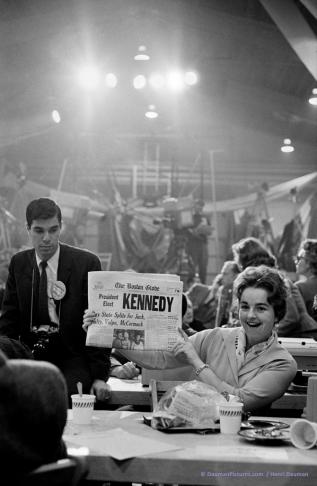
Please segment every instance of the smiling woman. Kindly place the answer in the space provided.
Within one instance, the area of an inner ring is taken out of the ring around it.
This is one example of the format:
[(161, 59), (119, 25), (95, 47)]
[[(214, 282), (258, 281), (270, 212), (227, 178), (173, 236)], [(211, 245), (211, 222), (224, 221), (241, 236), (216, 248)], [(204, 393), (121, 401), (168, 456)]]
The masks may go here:
[(239, 302), (239, 316), (241, 327), (227, 328), (220, 327), (199, 332), (188, 338), (183, 332), (171, 352), (159, 351), (121, 351), (125, 357), (143, 367), (153, 369), (175, 368), (188, 364), (192, 366), (192, 379), (197, 379), (212, 386), (219, 392), (226, 392), (237, 396), (243, 401), (245, 411), (252, 411), (266, 406), (284, 394), (296, 373), (297, 367), (295, 361), (285, 348), (278, 343), (277, 336), (273, 326), (283, 317), (285, 312), (287, 291), (284, 279), (276, 269), (263, 266), (246, 268), (235, 280), (234, 289)]
[(237, 295), (239, 302), (239, 318), (246, 335), (246, 350), (254, 345), (267, 340), (271, 336), (274, 325), (285, 315), (287, 291), (284, 281), (277, 271), (268, 270), (268, 267), (262, 266), (258, 267), (248, 267), (237, 279), (235, 286)]

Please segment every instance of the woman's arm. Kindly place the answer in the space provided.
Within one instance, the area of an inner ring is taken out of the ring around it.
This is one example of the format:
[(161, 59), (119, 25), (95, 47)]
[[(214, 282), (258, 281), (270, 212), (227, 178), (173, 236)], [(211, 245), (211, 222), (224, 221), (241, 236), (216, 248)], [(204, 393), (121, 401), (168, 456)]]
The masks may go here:
[[(138, 366), (149, 369), (171, 369), (181, 367), (189, 363), (180, 358), (176, 357), (173, 353), (168, 351), (150, 350), (127, 350), (119, 348), (118, 347), (117, 352), (128, 360), (133, 362), (137, 364)], [(86, 309), (84, 313), (83, 320), (83, 329), (87, 332), (88, 327), (95, 322), (95, 314), (93, 310)]]
[(282, 360), (280, 361), (274, 361), (266, 367), (262, 371), (249, 381), (243, 387), (236, 389), (235, 393), (241, 398), (245, 406), (246, 411), (258, 409), (268, 405), (282, 396), (287, 390), (297, 371), (297, 366), (294, 360), (290, 361)]
[(118, 349), (115, 351), (130, 361), (135, 363), (139, 366), (148, 369), (171, 369), (184, 366), (185, 363), (175, 357), (172, 352), (167, 351), (151, 350), (130, 350)]

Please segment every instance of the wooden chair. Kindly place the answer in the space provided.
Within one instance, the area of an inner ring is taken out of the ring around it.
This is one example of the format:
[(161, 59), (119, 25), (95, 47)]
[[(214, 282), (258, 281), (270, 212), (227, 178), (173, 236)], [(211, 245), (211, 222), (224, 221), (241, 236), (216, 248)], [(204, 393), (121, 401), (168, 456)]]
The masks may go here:
[(77, 486), (81, 484), (81, 482), (86, 476), (88, 472), (88, 468), (86, 458), (82, 456), (71, 456), (67, 458), (59, 460), (56, 462), (43, 465), (26, 475), (18, 486)]
[(164, 393), (169, 390), (175, 386), (176, 386), (183, 383), (183, 381), (163, 381), (152, 379), (150, 379), (149, 386), (150, 391), (151, 395), (151, 402), (152, 410), (154, 410), (157, 405), (159, 400)]

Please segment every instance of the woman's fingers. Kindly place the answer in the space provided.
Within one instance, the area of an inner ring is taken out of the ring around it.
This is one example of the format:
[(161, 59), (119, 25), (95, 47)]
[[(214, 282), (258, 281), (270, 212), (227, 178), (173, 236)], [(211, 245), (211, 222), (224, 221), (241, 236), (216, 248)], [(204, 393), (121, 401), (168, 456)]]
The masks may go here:
[(184, 339), (182, 340), (188, 341), (188, 337), (186, 333), (185, 333), (183, 329), (179, 328), (178, 327), (178, 331), (179, 335)]

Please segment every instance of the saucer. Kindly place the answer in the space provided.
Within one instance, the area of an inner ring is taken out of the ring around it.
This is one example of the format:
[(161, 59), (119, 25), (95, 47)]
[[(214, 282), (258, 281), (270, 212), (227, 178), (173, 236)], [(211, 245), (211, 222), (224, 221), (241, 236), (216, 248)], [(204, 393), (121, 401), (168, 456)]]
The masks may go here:
[(289, 431), (278, 429), (271, 428), (273, 429), (265, 428), (262, 429), (252, 429), (242, 430), (238, 432), (241, 437), (249, 441), (253, 441), (263, 443), (272, 444), (279, 443), (283, 441), (289, 441), (290, 439)]

